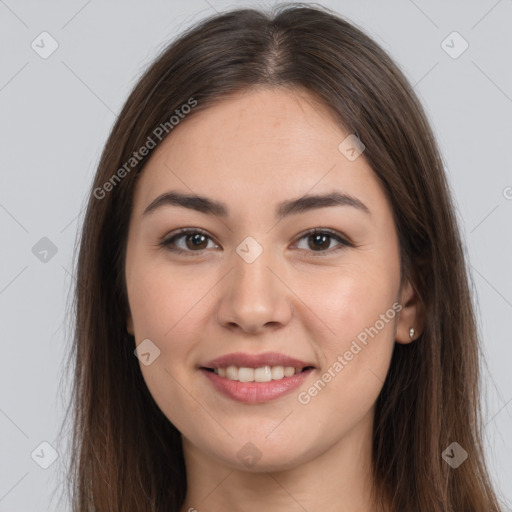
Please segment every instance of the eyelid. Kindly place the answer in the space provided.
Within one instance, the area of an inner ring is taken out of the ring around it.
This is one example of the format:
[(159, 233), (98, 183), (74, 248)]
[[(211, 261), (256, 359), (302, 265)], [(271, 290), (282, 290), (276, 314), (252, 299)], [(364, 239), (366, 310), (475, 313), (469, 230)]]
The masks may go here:
[(217, 245), (218, 245), (212, 237), (204, 230), (200, 228), (181, 228), (176, 231), (171, 233), (169, 236), (165, 236), (157, 245), (162, 247), (174, 253), (180, 254), (185, 253), (189, 254), (193, 256), (199, 256), (203, 254), (205, 249), (200, 250), (196, 251), (185, 250), (174, 247), (172, 247), (172, 243), (176, 240), (183, 237), (188, 234), (201, 234), (212, 241)]
[[(325, 255), (329, 255), (338, 251), (346, 247), (357, 247), (348, 237), (337, 231), (329, 228), (312, 228), (303, 232), (298, 235), (294, 244), (296, 244), (305, 237), (317, 234), (326, 234), (337, 241), (340, 245), (323, 251), (311, 251), (303, 250), (307, 253), (312, 253), (314, 257)], [(205, 249), (195, 251), (179, 249), (175, 247), (171, 247), (174, 241), (188, 234), (202, 234), (217, 245), (219, 245), (206, 231), (200, 228), (182, 228), (163, 238), (158, 244), (171, 252), (179, 254), (189, 254), (195, 256), (200, 256), (204, 254)]]
[(343, 234), (335, 230), (328, 228), (323, 228), (312, 228), (298, 235), (294, 244), (294, 245), (304, 238), (317, 234), (326, 234), (337, 241), (338, 245), (323, 251), (301, 250), (305, 254), (307, 258), (315, 258), (328, 257), (334, 254), (337, 254), (348, 247), (355, 248), (356, 246), (350, 239)]
[[(312, 228), (307, 230), (303, 232), (297, 236), (297, 241), (300, 240), (306, 236), (309, 236), (317, 234), (326, 234), (337, 240), (341, 243), (348, 246), (355, 247), (355, 245), (351, 242), (349, 238), (342, 233), (336, 230), (328, 228), (323, 228)], [(327, 252), (325, 251), (318, 251), (321, 252)]]

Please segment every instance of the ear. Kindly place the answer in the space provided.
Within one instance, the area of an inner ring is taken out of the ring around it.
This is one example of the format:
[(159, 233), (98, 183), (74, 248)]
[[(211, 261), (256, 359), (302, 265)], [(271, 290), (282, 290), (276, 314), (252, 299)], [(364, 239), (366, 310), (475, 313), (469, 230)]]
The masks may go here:
[[(423, 333), (425, 322), (425, 313), (423, 305), (419, 296), (408, 279), (403, 286), (401, 292), (400, 302), (403, 308), (399, 313), (397, 324), (396, 338), (396, 342), (403, 344), (407, 344), (417, 339)], [(411, 328), (415, 330), (411, 339), (410, 332)]]

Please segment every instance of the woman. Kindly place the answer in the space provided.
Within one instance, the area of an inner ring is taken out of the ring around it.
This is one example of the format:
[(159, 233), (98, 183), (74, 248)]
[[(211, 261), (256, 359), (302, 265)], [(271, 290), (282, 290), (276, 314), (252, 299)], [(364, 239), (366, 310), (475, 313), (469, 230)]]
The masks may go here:
[(359, 29), (326, 9), (294, 5), (277, 8), (272, 15), (256, 10), (238, 10), (211, 17), (186, 32), (161, 53), (134, 88), (112, 130), (96, 174), (84, 222), (77, 268), (76, 307), (73, 480), (74, 510), (121, 511), (305, 510), (368, 511), (500, 511), (485, 465), (480, 434), (478, 342), (461, 241), (440, 155), (424, 112), (409, 83), (387, 54)]

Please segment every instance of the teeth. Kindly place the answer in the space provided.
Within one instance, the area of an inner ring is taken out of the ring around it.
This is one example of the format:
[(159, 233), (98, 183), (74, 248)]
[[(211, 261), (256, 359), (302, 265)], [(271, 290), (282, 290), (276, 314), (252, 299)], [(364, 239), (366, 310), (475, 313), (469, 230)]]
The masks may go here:
[(218, 368), (213, 371), (220, 376), (232, 380), (237, 380), (241, 382), (268, 382), (272, 380), (279, 380), (285, 377), (291, 377), (297, 373), (301, 373), (302, 368), (275, 366), (271, 367), (267, 365), (265, 366), (256, 368), (238, 367), (231, 365), (226, 368)]
[(285, 374), (283, 366), (276, 366), (271, 368), (271, 375), (273, 380), (278, 380), (283, 378)]

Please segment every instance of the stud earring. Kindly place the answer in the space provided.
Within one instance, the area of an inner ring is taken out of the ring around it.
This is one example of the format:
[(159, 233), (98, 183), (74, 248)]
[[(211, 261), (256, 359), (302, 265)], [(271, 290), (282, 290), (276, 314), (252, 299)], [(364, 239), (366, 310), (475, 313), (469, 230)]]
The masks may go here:
[(413, 338), (415, 333), (415, 329), (411, 327), (409, 331), (409, 334), (412, 341)]

